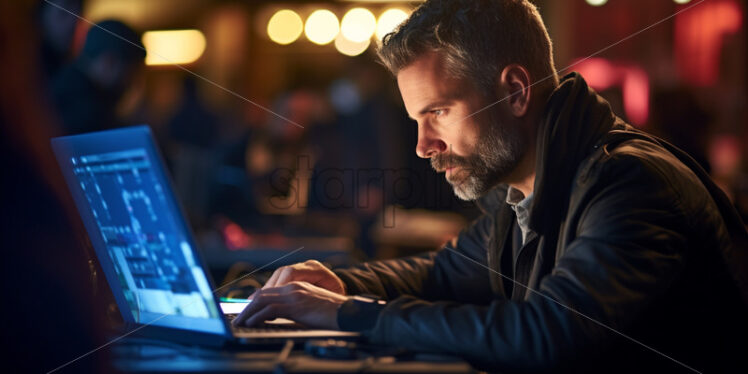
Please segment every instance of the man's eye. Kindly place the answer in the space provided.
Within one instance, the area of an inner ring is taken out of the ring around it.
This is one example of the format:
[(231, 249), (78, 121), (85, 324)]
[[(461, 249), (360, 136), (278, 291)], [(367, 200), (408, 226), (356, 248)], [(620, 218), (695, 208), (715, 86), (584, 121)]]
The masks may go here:
[(432, 110), (432, 114), (437, 117), (442, 115), (444, 114), (444, 110), (442, 109), (434, 109), (436, 110)]

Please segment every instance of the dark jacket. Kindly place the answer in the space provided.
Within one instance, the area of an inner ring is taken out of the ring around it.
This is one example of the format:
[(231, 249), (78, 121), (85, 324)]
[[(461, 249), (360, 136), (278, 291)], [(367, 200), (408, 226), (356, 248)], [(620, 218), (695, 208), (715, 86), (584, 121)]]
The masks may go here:
[(667, 143), (632, 128), (614, 115), (606, 101), (589, 88), (580, 76), (570, 73), (549, 99), (539, 130), (535, 190), (529, 225), (536, 235), (525, 247), (515, 247), (516, 221), (513, 210), (505, 203), (506, 186), (496, 187), (478, 203), (486, 213), (461, 233), (455, 249), (447, 248), (415, 257), (362, 264), (353, 268), (336, 270), (351, 294), (376, 294), (389, 301), (386, 306), (365, 307), (349, 301), (338, 312), (340, 328), (361, 330), (375, 343), (392, 344), (416, 350), (453, 353), (484, 369), (510, 372), (579, 370), (632, 372), (708, 370), (716, 369), (732, 371), (745, 364), (748, 347), (746, 292), (748, 234), (728, 200), (691, 158)]

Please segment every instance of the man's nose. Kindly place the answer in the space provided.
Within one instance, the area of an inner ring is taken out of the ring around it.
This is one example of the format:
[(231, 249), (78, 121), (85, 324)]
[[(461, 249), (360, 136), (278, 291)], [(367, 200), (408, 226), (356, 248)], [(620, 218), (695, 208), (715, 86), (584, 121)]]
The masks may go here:
[(417, 155), (422, 158), (431, 158), (447, 150), (447, 144), (428, 130), (425, 125), (423, 128), (419, 128), (418, 135), (418, 140), (416, 150)]

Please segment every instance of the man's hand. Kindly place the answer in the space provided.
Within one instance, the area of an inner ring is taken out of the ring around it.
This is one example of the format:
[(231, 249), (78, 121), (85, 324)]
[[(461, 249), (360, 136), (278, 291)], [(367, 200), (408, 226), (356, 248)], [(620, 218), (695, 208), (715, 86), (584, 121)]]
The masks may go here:
[(276, 318), (287, 318), (309, 327), (329, 329), (339, 329), (337, 322), (337, 309), (349, 298), (342, 295), (306, 282), (293, 281), (283, 286), (270, 288), (266, 287), (254, 293), (252, 300), (248, 305), (232, 322), (236, 326), (256, 326)]
[(272, 275), (263, 287), (263, 289), (274, 288), (286, 285), (292, 282), (307, 282), (318, 287), (331, 291), (340, 295), (345, 295), (346, 293), (344, 284), (338, 276), (319, 262), (315, 260), (309, 260), (305, 262), (278, 268)]

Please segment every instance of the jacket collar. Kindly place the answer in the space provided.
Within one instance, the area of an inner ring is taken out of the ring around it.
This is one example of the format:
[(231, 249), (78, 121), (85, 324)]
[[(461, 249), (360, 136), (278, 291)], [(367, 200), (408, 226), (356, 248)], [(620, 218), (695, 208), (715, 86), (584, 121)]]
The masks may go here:
[(581, 76), (574, 72), (564, 77), (559, 86), (551, 95), (546, 104), (539, 128), (537, 142), (536, 178), (534, 188), (534, 198), (530, 215), (530, 226), (532, 230), (545, 235), (553, 234), (567, 209), (573, 180), (580, 163), (593, 152), (596, 144), (612, 127), (616, 119), (607, 101), (590, 88)]

